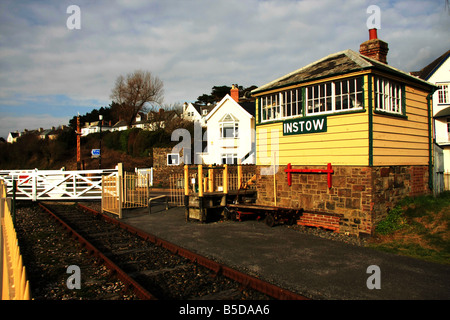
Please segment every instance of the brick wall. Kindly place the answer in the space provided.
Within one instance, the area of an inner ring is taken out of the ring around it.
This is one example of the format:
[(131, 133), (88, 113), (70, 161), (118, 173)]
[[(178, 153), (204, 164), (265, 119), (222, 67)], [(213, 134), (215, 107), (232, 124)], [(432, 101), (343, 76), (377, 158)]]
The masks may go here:
[(331, 214), (320, 213), (308, 212), (304, 212), (301, 218), (297, 223), (300, 225), (323, 228), (334, 231), (339, 233), (340, 227), (340, 216)]
[[(332, 187), (328, 188), (326, 174), (316, 174), (292, 173), (292, 186), (287, 185), (287, 175), (284, 171), (285, 166), (280, 166), (275, 176), (276, 181), (274, 185), (274, 176), (262, 174), (262, 167), (258, 167), (257, 189), (258, 193), (257, 204), (264, 205), (275, 205), (283, 207), (302, 208), (307, 211), (298, 222), (299, 224), (325, 228), (336, 232), (354, 234), (371, 234), (377, 222), (381, 220), (394, 205), (398, 201), (406, 196), (428, 193), (428, 166), (365, 167), (341, 166), (333, 167)], [(293, 169), (326, 169), (326, 166), (294, 166)]]

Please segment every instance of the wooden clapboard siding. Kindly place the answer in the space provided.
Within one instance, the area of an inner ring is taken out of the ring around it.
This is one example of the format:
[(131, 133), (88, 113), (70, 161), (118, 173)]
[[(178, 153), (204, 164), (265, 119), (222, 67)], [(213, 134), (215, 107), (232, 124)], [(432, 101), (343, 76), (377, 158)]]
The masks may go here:
[(290, 163), (294, 165), (325, 165), (329, 162), (342, 165), (368, 165), (368, 142), (369, 138), (368, 129), (368, 116), (366, 111), (362, 113), (357, 113), (337, 115), (330, 115), (327, 119), (327, 132), (283, 136), (281, 122), (257, 126), (257, 163), (262, 165), (271, 163), (275, 153), (278, 160), (278, 164), (283, 165)]
[[(272, 164), (275, 155), (278, 164), (283, 165), (290, 163), (294, 165), (324, 165), (329, 162), (338, 165), (372, 165), (376, 166), (393, 165), (428, 165), (430, 158), (429, 148), (430, 138), (429, 119), (427, 97), (430, 90), (421, 84), (417, 85), (411, 79), (403, 81), (400, 76), (391, 79), (404, 84), (406, 112), (401, 116), (377, 113), (373, 109), (374, 104), (373, 83), (372, 74), (384, 77), (392, 78), (380, 72), (372, 72), (366, 70), (364, 74), (360, 73), (364, 78), (364, 101), (365, 111), (361, 112), (323, 115), (327, 117), (327, 132), (283, 136), (282, 127), (282, 121), (264, 123), (260, 123), (258, 99), (256, 103), (256, 108), (258, 123), (256, 128), (257, 138), (256, 144), (257, 158), (257, 164), (264, 165)], [(349, 75), (316, 80), (314, 82), (324, 82), (345, 78)], [(307, 86), (312, 82), (308, 82), (294, 87)], [(274, 88), (273, 93), (281, 90)], [(271, 137), (273, 130), (276, 137)]]
[(396, 157), (392, 157), (391, 155), (377, 155), (376, 159), (376, 163), (373, 164), (376, 166), (396, 166), (405, 165), (407, 162), (407, 165), (424, 165), (424, 158), (422, 157), (410, 156), (411, 155), (405, 156), (401, 156), (397, 155)]
[(427, 165), (429, 161), (429, 128), (428, 117), (427, 92), (409, 86), (405, 86), (405, 92), (406, 118), (401, 118), (393, 116), (377, 114), (373, 114), (373, 165)]

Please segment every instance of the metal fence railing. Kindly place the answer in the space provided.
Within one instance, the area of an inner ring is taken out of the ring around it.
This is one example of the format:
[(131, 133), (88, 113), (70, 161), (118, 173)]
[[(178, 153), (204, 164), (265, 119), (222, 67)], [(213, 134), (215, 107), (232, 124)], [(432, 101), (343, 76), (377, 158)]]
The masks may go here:
[(149, 196), (149, 188), (151, 185), (151, 180), (152, 178), (150, 174), (146, 175), (138, 172), (119, 172), (117, 176), (109, 176), (103, 177), (102, 184), (102, 210), (116, 215), (120, 218), (122, 218), (122, 209), (142, 208), (148, 206)]
[[(256, 177), (254, 172), (241, 173), (237, 166), (231, 166), (231, 170), (225, 170), (226, 166), (214, 167), (210, 166), (205, 168), (202, 171), (203, 179), (201, 184), (204, 192), (218, 192), (233, 191), (245, 188), (246, 189), (256, 189), (255, 182)], [(199, 173), (196, 167), (186, 168), (184, 174), (179, 173), (170, 175), (170, 203), (177, 206), (184, 206), (184, 196), (187, 194), (198, 193), (199, 183)], [(185, 191), (186, 186), (190, 189), (187, 193)], [(185, 178), (187, 176), (188, 181), (185, 185)], [(227, 183), (223, 183), (225, 178)]]
[(102, 212), (107, 212), (116, 215), (120, 218), (122, 218), (122, 203), (123, 199), (122, 194), (122, 181), (119, 175), (115, 176), (102, 177), (102, 189), (101, 204)]
[(18, 241), (10, 208), (11, 208), (11, 201), (7, 198), (6, 187), (3, 181), (0, 180), (0, 215), (1, 219), (0, 230), (0, 285), (1, 292), (0, 293), (1, 300), (30, 300), (31, 298), (29, 282), (27, 279), (26, 270), (22, 260), (22, 256), (18, 245)]

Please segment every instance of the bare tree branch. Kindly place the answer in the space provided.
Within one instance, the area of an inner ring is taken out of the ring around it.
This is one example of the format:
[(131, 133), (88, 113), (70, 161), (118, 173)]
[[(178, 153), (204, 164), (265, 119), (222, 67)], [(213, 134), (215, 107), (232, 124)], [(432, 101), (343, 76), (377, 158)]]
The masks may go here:
[(147, 71), (138, 70), (126, 75), (126, 78), (121, 75), (116, 79), (115, 85), (111, 93), (111, 99), (120, 106), (118, 109), (119, 115), (126, 123), (130, 128), (137, 114), (145, 109), (145, 104), (152, 103), (162, 104), (164, 93), (164, 86), (162, 80)]

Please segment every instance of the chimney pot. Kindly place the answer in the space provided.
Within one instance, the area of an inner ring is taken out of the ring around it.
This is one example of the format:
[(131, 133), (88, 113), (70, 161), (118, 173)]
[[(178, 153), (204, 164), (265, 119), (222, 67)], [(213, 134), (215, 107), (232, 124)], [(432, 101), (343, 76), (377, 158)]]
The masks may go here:
[(371, 29), (369, 31), (369, 40), (377, 39), (377, 29), (375, 28)]

